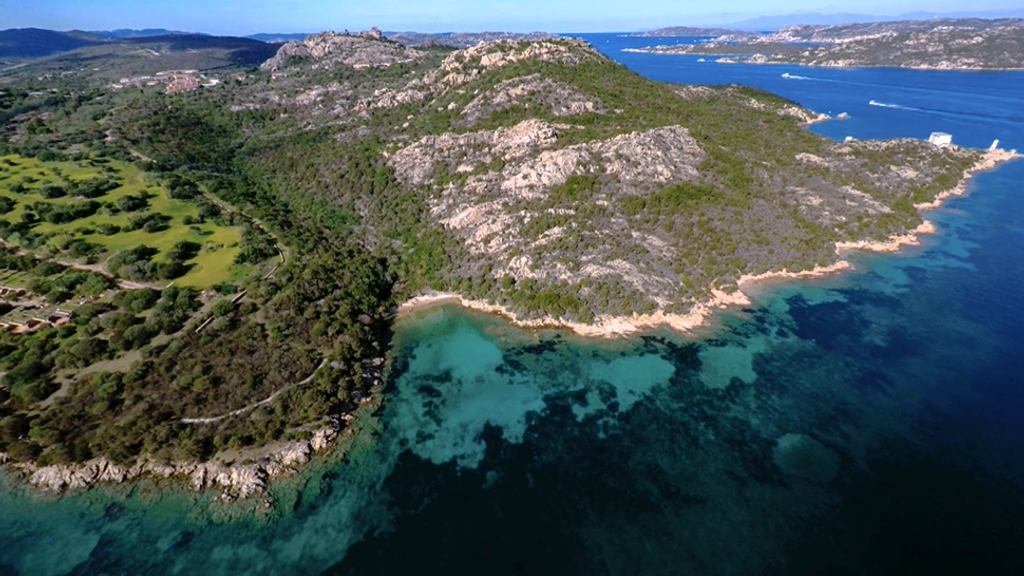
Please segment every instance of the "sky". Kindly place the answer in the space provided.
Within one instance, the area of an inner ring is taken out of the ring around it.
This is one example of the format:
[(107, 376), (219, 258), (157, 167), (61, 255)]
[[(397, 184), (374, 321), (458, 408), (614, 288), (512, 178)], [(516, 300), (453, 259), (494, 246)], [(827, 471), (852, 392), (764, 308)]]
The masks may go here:
[[(724, 24), (756, 16), (814, 12), (826, 13), (853, 12), (864, 14), (893, 15), (916, 11), (951, 12), (966, 9), (962, 0), (863, 0), (855, 4), (830, 0), (517, 0), (67, 0), (0, 0), (0, 29), (30, 27), (64, 30), (107, 30), (121, 28), (158, 28), (219, 34), (244, 35), (260, 32), (312, 32), (324, 30), (360, 30), (375, 26), (388, 31), (413, 30), (427, 32), (488, 30), (572, 32), (627, 31), (678, 25)], [(973, 0), (968, 7), (973, 10), (1020, 9), (1022, 0)]]

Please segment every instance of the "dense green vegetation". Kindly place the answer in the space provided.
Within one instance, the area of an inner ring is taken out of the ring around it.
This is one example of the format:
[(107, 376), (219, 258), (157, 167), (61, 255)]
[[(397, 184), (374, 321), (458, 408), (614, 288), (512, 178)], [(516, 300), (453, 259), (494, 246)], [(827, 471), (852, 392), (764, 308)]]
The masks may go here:
[(93, 36), (82, 32), (57, 32), (34, 29), (0, 31), (0, 58), (20, 59), (47, 56), (33, 61), (31, 67), (10, 66), (0, 72), (0, 79), (9, 78), (29, 79), (45, 75), (59, 75), (62, 79), (115, 81), (126, 76), (150, 75), (163, 70), (214, 70), (221, 72), (245, 70), (258, 65), (276, 52), (277, 45), (245, 38), (212, 36), (203, 34), (171, 34), (163, 36), (112, 39)]
[[(839, 150), (778, 111), (793, 104), (759, 91), (727, 86), (690, 98), (591, 53), (572, 66), (530, 59), (479, 72), (459, 87), (425, 87), (419, 96), (383, 105), (383, 98), (427, 77), (448, 53), (437, 49), (416, 61), (377, 68), (293, 66), (275, 80), (263, 75), (181, 96), (142, 90), (115, 91), (73, 79), (43, 97), (16, 83), (0, 86), (0, 237), (17, 248), (0, 254), (0, 268), (23, 275), (32, 296), (79, 303), (70, 322), (24, 334), (1, 333), (0, 449), (16, 460), (63, 463), (102, 455), (122, 463), (141, 455), (161, 459), (204, 459), (224, 450), (299, 436), (353, 409), (381, 377), (394, 307), (403, 300), (427, 289), (449, 290), (506, 304), (521, 313), (591, 321), (598, 315), (685, 309), (714, 286), (728, 286), (742, 274), (784, 268), (798, 270), (831, 261), (835, 240), (884, 237), (920, 222), (912, 203), (950, 185), (974, 157), (936, 154), (912, 143)], [(631, 188), (605, 169), (574, 174), (536, 197), (506, 200), (517, 244), (499, 259), (475, 250), (439, 221), (437, 202), (478, 178), (498, 174), (515, 160), (497, 156), (469, 169), (438, 167), (431, 185), (406, 186), (390, 161), (399, 150), (426, 136), (507, 128), (531, 117), (563, 125), (552, 151), (666, 126), (684, 125), (702, 150), (695, 179)], [(473, 99), (503, 81), (533, 74), (569, 86), (600, 102), (601, 108), (563, 118), (541, 105), (497, 108), (469, 126), (459, 114)], [(621, 274), (560, 281), (544, 274), (506, 274), (507, 257), (524, 257), (571, 275), (595, 254), (603, 263), (618, 260), (641, 266), (674, 292), (665, 306)], [(807, 210), (795, 190), (837, 189), (852, 186), (890, 211), (877, 217), (828, 221)], [(672, 260), (630, 244), (632, 231), (666, 238), (681, 246)], [(913, 191), (888, 176), (890, 164), (917, 164), (923, 176)], [(831, 159), (828, 167), (797, 160), (797, 151)]]
[[(146, 282), (177, 278), (175, 286), (190, 278), (173, 266), (198, 265), (212, 234), (191, 235), (195, 230), (222, 229), (237, 235), (224, 267), (279, 260), (278, 247), (262, 226), (269, 227), (291, 254), (288, 260), (271, 278), (258, 278), (240, 273), (204, 278), (203, 287), (214, 284), (230, 295), (243, 288), (248, 294), (238, 303), (171, 287), (143, 298), (118, 296), (77, 310), (72, 324), (23, 334), (0, 333), (6, 352), (0, 371), (8, 394), (0, 414), (0, 449), (15, 459), (36, 459), (41, 463), (67, 462), (102, 455), (124, 462), (143, 452), (157, 458), (204, 459), (220, 449), (264, 443), (300, 432), (304, 424), (349, 411), (380, 376), (395, 276), (386, 260), (360, 245), (353, 206), (324, 210), (325, 200), (284, 193), (278, 165), (256, 161), (262, 153), (307, 155), (314, 142), (286, 139), (237, 157), (243, 129), (212, 100), (181, 100), (135, 96), (124, 101), (119, 116), (107, 118), (157, 162), (151, 176), (108, 156), (117, 155), (100, 143), (87, 162), (108, 162), (123, 180), (138, 181), (138, 186), (96, 186), (112, 195), (92, 196), (103, 208), (59, 224), (96, 229), (83, 237), (111, 252), (105, 268), (118, 277)], [(41, 187), (59, 178), (41, 163), (37, 141), (8, 144), (10, 152), (36, 156), (4, 156), (0, 182), (22, 182), (23, 172), (32, 171), (35, 179), (12, 192), (4, 238), (49, 257), (69, 258), (68, 250), (45, 252), (53, 239), (35, 237), (24, 216), (42, 208), (22, 200), (42, 195)], [(351, 189), (365, 198), (386, 189), (399, 196), (373, 146), (351, 149)], [(181, 418), (215, 416), (244, 406), (282, 390), (274, 403), (238, 417), (207, 425), (183, 424)], [(75, 182), (95, 179), (77, 174), (47, 201), (72, 203)], [(66, 389), (40, 413), (38, 404), (63, 385)], [(397, 236), (410, 232), (396, 221), (392, 229)], [(308, 384), (295, 385), (316, 372)], [(379, 188), (364, 188), (375, 179)], [(332, 154), (325, 144), (320, 155)], [(201, 192), (208, 189), (216, 203)]]
[[(115, 276), (141, 282), (176, 279), (178, 285), (205, 287), (243, 277), (252, 271), (241, 263), (257, 264), (277, 253), (267, 235), (254, 232), (246, 220), (226, 216), (213, 204), (200, 195), (194, 184), (175, 176), (165, 188), (157, 179), (124, 162), (101, 157), (59, 162), (48, 162), (10, 155), (0, 157), (0, 198), (8, 208), (0, 219), (0, 235), (8, 242), (53, 258), (90, 264), (106, 261), (106, 269)], [(141, 247), (147, 254), (145, 258), (132, 258)], [(178, 248), (188, 245), (196, 248), (184, 251)]]
[[(570, 66), (531, 59), (484, 71), (459, 89), (444, 92), (427, 106), (411, 104), (377, 112), (373, 117), (386, 127), (410, 117), (410, 129), (417, 135), (464, 134), (507, 127), (534, 117), (559, 126), (571, 121), (572, 129), (559, 129), (555, 150), (665, 126), (684, 125), (705, 153), (695, 181), (653, 186), (623, 185), (616, 176), (601, 171), (574, 176), (545, 192), (544, 198), (512, 202), (499, 187), (491, 188), (478, 201), (503, 202), (516, 224), (504, 234), (522, 241), (498, 255), (453, 253), (453, 271), (433, 287), (454, 289), (468, 296), (499, 302), (524, 317), (555, 316), (586, 322), (599, 315), (627, 315), (661, 308), (685, 313), (694, 301), (707, 297), (712, 287), (733, 287), (740, 276), (782, 269), (797, 271), (835, 262), (834, 242), (858, 239), (883, 239), (918, 225), (922, 218), (912, 205), (953, 186), (977, 155), (939, 151), (920, 142), (858, 143), (842, 148), (800, 127), (789, 109), (800, 111), (794, 103), (757, 89), (733, 86), (680, 94), (677, 87), (651, 82), (604, 58), (589, 58)], [(606, 112), (588, 112), (563, 119), (538, 101), (498, 109), (471, 126), (460, 121), (460, 110), (502, 81), (532, 76), (569, 86), (595, 99)], [(478, 176), (503, 178), (504, 159), (488, 158), (486, 145), (477, 152), (456, 150), (454, 163), (439, 165), (425, 195), (439, 199), (436, 206), (459, 201), (459, 195), (444, 190), (466, 186)], [(524, 257), (535, 265), (530, 278), (504, 276), (510, 260)], [(671, 257), (636, 242), (633, 231), (650, 234), (671, 247)], [(580, 272), (587, 261), (600, 265), (612, 261), (625, 263), (597, 279)], [(914, 167), (919, 172), (912, 187), (889, 171), (891, 165)], [(878, 203), (886, 213), (870, 215), (863, 202), (848, 203), (849, 190)], [(797, 192), (819, 196), (824, 209), (808, 208)], [(626, 279), (630, 266), (639, 275), (658, 278), (664, 283)], [(639, 155), (632, 162), (658, 162)], [(819, 160), (799, 160), (801, 152)], [(552, 233), (550, 241), (534, 242)]]

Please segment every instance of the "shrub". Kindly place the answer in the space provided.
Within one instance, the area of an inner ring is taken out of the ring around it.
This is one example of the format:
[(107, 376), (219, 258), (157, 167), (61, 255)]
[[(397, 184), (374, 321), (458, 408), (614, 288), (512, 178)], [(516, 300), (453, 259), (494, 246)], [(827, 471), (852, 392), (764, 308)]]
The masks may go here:
[(147, 208), (149, 204), (147, 196), (144, 194), (122, 196), (116, 200), (115, 204), (118, 209), (124, 212), (133, 212)]
[(123, 309), (138, 314), (153, 307), (160, 298), (160, 292), (153, 289), (146, 288), (137, 290), (127, 290), (119, 292), (113, 299), (113, 304)]
[(167, 224), (170, 222), (171, 218), (165, 215), (157, 213), (144, 213), (130, 218), (128, 222), (128, 229), (133, 231), (141, 229), (151, 233), (162, 231), (167, 229)]
[(140, 348), (149, 343), (152, 338), (156, 335), (158, 329), (148, 324), (140, 324), (132, 326), (125, 330), (117, 340), (117, 345), (123, 350), (128, 350)]
[(72, 182), (69, 186), (68, 192), (73, 195), (79, 196), (90, 199), (104, 196), (108, 192), (121, 186), (121, 183), (115, 179), (110, 177), (99, 177), (86, 180)]
[(63, 186), (52, 184), (47, 184), (40, 188), (39, 192), (42, 197), (46, 199), (53, 199), (65, 197), (67, 195), (67, 191)]
[(17, 441), (9, 444), (7, 449), (8, 457), (15, 462), (27, 462), (35, 460), (41, 454), (42, 449), (39, 445), (32, 442), (22, 441)]
[(83, 338), (72, 347), (70, 351), (75, 360), (76, 367), (84, 367), (106, 359), (109, 351), (109, 344), (106, 340), (98, 338)]
[(174, 245), (168, 253), (167, 257), (172, 260), (185, 261), (196, 257), (201, 249), (201, 245), (197, 243), (186, 240), (181, 240), (174, 244)]

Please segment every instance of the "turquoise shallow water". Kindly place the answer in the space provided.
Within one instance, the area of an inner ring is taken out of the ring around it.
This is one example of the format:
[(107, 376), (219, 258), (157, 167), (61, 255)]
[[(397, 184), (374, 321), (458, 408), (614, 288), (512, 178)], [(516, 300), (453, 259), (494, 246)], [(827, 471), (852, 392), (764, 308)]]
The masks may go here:
[[(356, 423), (362, 431), (346, 458), (278, 489), (283, 511), (231, 521), (210, 520), (208, 499), (142, 487), (127, 494), (100, 491), (41, 502), (10, 486), (0, 493), (0, 574), (541, 574), (1024, 574), (1024, 353), (1024, 331), (1018, 314), (1024, 307), (1024, 162), (976, 177), (969, 194), (930, 214), (942, 232), (897, 255), (854, 255), (854, 272), (824, 279), (762, 286), (751, 309), (730, 311), (701, 339), (658, 333), (627, 341), (601, 342), (514, 329), (500, 319), (445, 306), (418, 311), (398, 324), (391, 380), (383, 408)], [(780, 67), (716, 66), (717, 81), (759, 82), (803, 103), (830, 101), (854, 113), (850, 122), (815, 128), (867, 136), (918, 135), (945, 128), (959, 141), (983, 146), (996, 137), (1020, 148), (1021, 74), (950, 76), (903, 71), (822, 71), (823, 77), (856, 73), (853, 84), (782, 81)], [(712, 74), (693, 62), (667, 65), (663, 57), (630, 55), (627, 64), (661, 79), (704, 81), (686, 76)], [(859, 100), (898, 100), (926, 93), (933, 109), (954, 110), (949, 115), (865, 106), (862, 118), (856, 112)], [(992, 120), (961, 122), (963, 114), (977, 114), (980, 99)], [(962, 83), (976, 82), (976, 98), (964, 99)]]

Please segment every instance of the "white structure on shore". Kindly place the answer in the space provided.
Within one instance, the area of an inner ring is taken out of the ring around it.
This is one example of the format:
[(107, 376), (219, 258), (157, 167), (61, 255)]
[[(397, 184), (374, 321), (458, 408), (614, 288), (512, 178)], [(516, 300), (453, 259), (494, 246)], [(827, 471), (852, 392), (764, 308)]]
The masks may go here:
[(933, 132), (929, 137), (928, 141), (932, 144), (940, 147), (944, 147), (948, 146), (952, 144), (952, 135), (947, 133), (939, 132)]
[(990, 151), (994, 151), (998, 149), (999, 141), (998, 139), (995, 139), (988, 149)]

